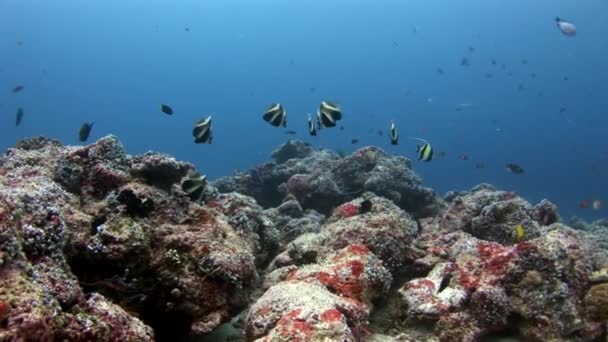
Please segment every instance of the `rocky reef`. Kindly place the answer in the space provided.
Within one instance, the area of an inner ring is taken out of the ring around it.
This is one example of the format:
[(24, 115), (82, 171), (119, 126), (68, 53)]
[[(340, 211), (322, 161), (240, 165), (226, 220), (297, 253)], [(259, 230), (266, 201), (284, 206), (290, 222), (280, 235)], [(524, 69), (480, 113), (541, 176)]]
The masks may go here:
[(0, 157), (0, 341), (27, 340), (161, 341), (192, 337), (205, 341), (478, 341), (508, 338), (530, 341), (607, 341), (608, 299), (608, 225), (605, 220), (589, 224), (576, 219), (565, 226), (555, 205), (545, 199), (535, 206), (511, 191), (501, 191), (488, 184), (440, 196), (423, 185), (410, 160), (367, 146), (344, 158), (328, 150), (315, 150), (301, 141), (289, 141), (273, 152), (274, 161), (210, 183), (190, 164), (159, 153), (128, 156), (117, 138), (109, 135), (88, 146), (64, 146), (56, 141), (40, 137), (21, 141)]

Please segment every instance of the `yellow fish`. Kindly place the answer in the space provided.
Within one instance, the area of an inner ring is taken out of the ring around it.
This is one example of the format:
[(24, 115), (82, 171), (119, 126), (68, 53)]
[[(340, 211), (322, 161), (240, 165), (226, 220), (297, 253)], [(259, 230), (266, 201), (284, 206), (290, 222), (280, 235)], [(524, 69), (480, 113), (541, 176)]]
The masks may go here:
[(523, 225), (519, 224), (515, 229), (516, 237), (517, 235), (518, 240), (521, 240), (525, 235), (525, 227), (524, 229)]

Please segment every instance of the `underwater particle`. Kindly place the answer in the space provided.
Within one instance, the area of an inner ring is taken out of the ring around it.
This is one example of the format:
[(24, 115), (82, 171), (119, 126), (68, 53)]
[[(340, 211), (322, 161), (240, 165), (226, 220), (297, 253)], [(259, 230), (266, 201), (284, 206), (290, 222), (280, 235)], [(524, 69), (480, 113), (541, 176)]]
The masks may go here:
[(359, 139), (355, 138), (351, 139), (351, 144), (354, 144), (352, 145), (359, 143)]
[(556, 25), (563, 35), (570, 37), (574, 37), (575, 36), (577, 31), (576, 26), (572, 23), (562, 19), (560, 17), (556, 17), (555, 19)]
[(446, 157), (447, 156), (447, 152), (443, 151), (439, 151), (441, 152), (438, 152), (437, 156), (438, 158), (442, 158), (442, 159)]
[(440, 75), (444, 75), (445, 73), (445, 71), (441, 68), (437, 68), (437, 73)]
[(485, 163), (481, 162), (479, 162), (475, 164), (475, 168), (477, 169), (481, 169), (485, 168)]
[(199, 119), (195, 124), (192, 133), (194, 137), (194, 142), (197, 144), (203, 143), (208, 144), (212, 144), (212, 116), (207, 117)]
[(493, 74), (491, 73), (486, 73), (485, 76), (488, 80), (489, 79), (493, 78)]
[(17, 46), (21, 47), (22, 45), (23, 47), (23, 41), (20, 40), (16, 42)]
[(517, 87), (518, 92), (520, 92), (524, 90), (524, 85), (521, 83), (519, 83)]
[(161, 104), (160, 107), (161, 112), (168, 115), (172, 115), (173, 114), (173, 110), (170, 106), (165, 104)]
[(397, 129), (395, 124), (394, 121), (391, 121), (389, 132), (390, 136), (391, 145), (398, 145), (398, 142), (399, 138)]
[(392, 40), (392, 44), (393, 48), (399, 47), (399, 43), (395, 40)]
[(602, 208), (602, 201), (600, 200), (594, 200), (592, 204), (592, 208), (595, 210), (598, 210)]
[(412, 139), (420, 141), (424, 143), (422, 145), (418, 144), (416, 150), (418, 154), (418, 160), (429, 162), (432, 160), (433, 154), (433, 150), (431, 144), (427, 141), (423, 139), (419, 138), (410, 138)]
[(538, 76), (537, 75), (535, 72), (531, 72), (533, 73), (530, 73), (530, 77), (534, 79)]
[(469, 52), (475, 52), (475, 48), (473, 46), (469, 46), (468, 48)]
[(505, 166), (508, 171), (515, 174), (522, 174), (524, 173), (524, 169), (519, 165), (514, 163), (509, 163)]
[(287, 135), (296, 135), (297, 133), (296, 131), (292, 130), (288, 130), (284, 133)]
[(307, 121), (308, 131), (310, 136), (317, 136), (317, 132), (316, 127), (314, 121), (313, 121), (310, 113), (307, 113)]
[(82, 142), (84, 142), (89, 139), (88, 138), (92, 129), (94, 123), (92, 122), (88, 123), (86, 122), (82, 124), (80, 129), (79, 132), (79, 140)]
[(316, 88), (314, 87), (310, 87), (309, 90), (309, 92), (314, 94), (316, 92)]
[(590, 201), (586, 199), (585, 199), (581, 201), (580, 201), (578, 206), (580, 207), (578, 208), (584, 209), (588, 208), (590, 205)]
[(281, 127), (286, 127), (287, 122), (286, 117), (287, 117), (287, 113), (279, 103), (272, 103), (267, 109), (263, 115), (263, 119), (267, 122), (276, 127), (283, 126)]
[(527, 65), (528, 64), (528, 60), (526, 59), (522, 59), (521, 62), (522, 65)]
[(337, 122), (337, 121), (341, 120), (342, 116), (341, 108), (336, 104), (332, 102), (328, 101), (322, 101), (317, 112), (317, 120), (319, 128), (330, 127), (335, 127)]
[(364, 214), (370, 212), (372, 209), (372, 204), (371, 200), (367, 199), (363, 201), (362, 201), (359, 207), (359, 214)]
[(189, 196), (192, 201), (197, 202), (201, 202), (207, 182), (206, 176), (192, 170), (190, 170), (186, 176), (182, 181), (181, 186), (183, 191)]
[(469, 66), (470, 64), (469, 60), (465, 57), (464, 56), (461, 60), (460, 65), (463, 66)]
[(19, 126), (22, 121), (24, 114), (24, 112), (22, 108), (20, 106), (17, 110), (16, 115), (16, 122), (15, 126)]
[(470, 159), (468, 155), (466, 154), (460, 154), (458, 157), (458, 159), (465, 161)]
[(524, 238), (525, 236), (525, 229), (523, 225), (521, 224), (520, 224), (515, 227), (515, 234), (518, 240), (520, 240)]
[(17, 93), (22, 91), (24, 90), (24, 86), (22, 85), (18, 85), (16, 86), (12, 89), (13, 94), (14, 93)]

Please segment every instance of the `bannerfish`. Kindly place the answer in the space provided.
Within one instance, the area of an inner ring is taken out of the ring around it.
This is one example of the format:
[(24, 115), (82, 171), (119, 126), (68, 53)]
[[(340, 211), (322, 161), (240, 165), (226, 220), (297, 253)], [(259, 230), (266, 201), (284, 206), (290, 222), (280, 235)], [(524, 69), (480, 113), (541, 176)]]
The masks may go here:
[(317, 136), (316, 126), (315, 125), (311, 117), (311, 113), (307, 113), (308, 118), (307, 120), (308, 130), (310, 135), (313, 136)]
[(279, 103), (271, 104), (263, 115), (263, 119), (267, 122), (276, 127), (283, 126), (281, 127), (286, 127), (287, 122), (286, 117), (287, 119), (287, 113)]
[(170, 106), (165, 104), (161, 104), (160, 106), (161, 112), (165, 113), (163, 114), (171, 115), (173, 114), (173, 110)]
[(572, 23), (564, 20), (556, 16), (555, 21), (557, 26), (560, 31), (566, 36), (571, 37), (575, 36), (577, 31), (576, 26)]
[(19, 126), (22, 121), (24, 114), (24, 113), (23, 109), (19, 107), (17, 110), (16, 115), (16, 125), (14, 126)]
[(82, 143), (83, 142), (87, 141), (91, 131), (94, 123), (93, 122), (89, 123), (85, 123), (87, 122), (83, 123), (79, 131), (79, 139)]
[(524, 173), (524, 169), (520, 166), (517, 164), (513, 163), (510, 163), (506, 164), (506, 169), (510, 172), (514, 173), (515, 174), (522, 174)]
[(189, 196), (192, 201), (196, 202), (200, 202), (203, 198), (205, 188), (207, 184), (207, 180), (206, 176), (192, 170), (190, 170), (181, 184), (182, 190)]
[(395, 124), (392, 120), (391, 122), (390, 129), (390, 135), (391, 145), (398, 145), (399, 138), (397, 129)]
[(19, 85), (15, 86), (12, 90), (13, 93), (17, 93), (22, 91), (23, 89), (24, 91), (24, 86), (22, 85)]
[(336, 126), (337, 121), (341, 120), (342, 116), (341, 109), (335, 104), (331, 102), (327, 101), (322, 101), (317, 112), (317, 119), (319, 128), (332, 127)]
[(418, 154), (418, 160), (429, 162), (432, 160), (433, 154), (433, 150), (431, 144), (427, 141), (423, 139), (417, 138), (411, 138), (423, 142), (422, 146), (418, 143), (416, 151)]
[(194, 137), (194, 142), (197, 144), (205, 143), (204, 144), (212, 144), (212, 117), (210, 116), (208, 117), (199, 119), (195, 124), (192, 133)]

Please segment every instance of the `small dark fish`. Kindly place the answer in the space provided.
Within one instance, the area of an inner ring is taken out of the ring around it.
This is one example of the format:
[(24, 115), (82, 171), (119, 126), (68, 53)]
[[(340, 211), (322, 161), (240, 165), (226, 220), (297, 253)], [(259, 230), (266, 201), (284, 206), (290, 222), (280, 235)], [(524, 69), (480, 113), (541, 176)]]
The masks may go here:
[(88, 139), (94, 123), (92, 122), (90, 123), (83, 123), (79, 131), (79, 140), (82, 142), (84, 142), (88, 140)]
[(518, 92), (520, 92), (524, 90), (524, 85), (520, 83), (517, 88)]
[(565, 113), (567, 110), (567, 108), (565, 107), (560, 107), (559, 112), (560, 113)]
[(17, 93), (22, 91), (23, 89), (24, 91), (24, 86), (22, 85), (19, 85), (15, 86), (12, 90), (13, 93)]
[(458, 159), (463, 160), (465, 161), (470, 159), (468, 155), (466, 154), (462, 154), (458, 156)]
[(352, 145), (359, 143), (359, 140), (357, 138), (353, 138), (352, 140), (351, 138), (351, 144), (354, 144)]
[(488, 80), (489, 79), (493, 78), (493, 74), (491, 73), (486, 73), (485, 76)]
[(466, 58), (462, 58), (461, 62), (460, 63), (461, 66), (469, 66), (470, 64), (469, 60)]
[(526, 59), (522, 59), (521, 62), (521, 64), (526, 65), (528, 64), (528, 60)]
[(342, 116), (341, 109), (335, 104), (331, 102), (327, 101), (322, 101), (317, 112), (317, 120), (319, 128), (332, 127), (336, 126), (337, 121), (341, 120)]
[(564, 76), (563, 79), (564, 81), (568, 81), (569, 79), (569, 77), (568, 76)]
[(473, 46), (469, 46), (468, 48), (469, 52), (475, 52), (475, 48)]
[(192, 133), (194, 137), (194, 142), (197, 144), (203, 143), (208, 144), (212, 144), (212, 117), (210, 116), (208, 117), (199, 119), (195, 124)]
[(397, 129), (395, 124), (392, 120), (391, 122), (390, 129), (389, 128), (390, 135), (391, 145), (398, 145), (399, 138)]
[(493, 66), (496, 66), (497, 65), (497, 61), (496, 60), (492, 58), (491, 61), (490, 61)]
[(524, 169), (520, 166), (517, 164), (513, 163), (510, 163), (506, 164), (506, 169), (510, 172), (514, 173), (515, 174), (522, 174), (524, 173)]
[(314, 87), (310, 87), (309, 90), (309, 92), (314, 94), (316, 92), (316, 88)]
[(443, 151), (439, 151), (441, 152), (438, 152), (437, 157), (440, 158), (445, 158), (447, 156), (447, 152)]
[(19, 47), (23, 46), (23, 41), (17, 41), (16, 43)]
[(168, 115), (172, 115), (173, 113), (173, 111), (171, 107), (165, 104), (161, 104), (160, 107), (161, 112), (162, 112)]
[(379, 130), (378, 128), (377, 133), (379, 136), (383, 136), (383, 132), (380, 128)]
[(184, 28), (185, 32), (190, 32), (190, 28), (188, 27), (186, 27)]
[(339, 129), (342, 131), (345, 129), (344, 126), (340, 126)]
[(530, 72), (530, 77), (534, 79), (537, 77), (537, 74), (533, 72), (531, 74)]
[(315, 125), (311, 117), (311, 113), (307, 113), (308, 118), (307, 120), (308, 130), (310, 135), (312, 136), (316, 136), (317, 134), (316, 126)]
[(295, 65), (295, 61), (294, 58), (290, 58), (289, 63), (291, 65)]
[(437, 73), (440, 75), (444, 75), (445, 73), (443, 69), (441, 68), (437, 68)]
[(584, 209), (588, 208), (590, 205), (590, 201), (586, 199), (579, 202), (579, 208)]
[(367, 199), (363, 201), (362, 201), (359, 207), (358, 213), (360, 214), (364, 214), (370, 212), (372, 209), (372, 204), (371, 200)]
[(397, 41), (393, 40), (392, 43), (392, 45), (394, 48), (399, 47), (399, 43)]
[(292, 130), (287, 130), (285, 133), (285, 134), (290, 135), (296, 135), (297, 133), (296, 131)]
[(281, 127), (286, 127), (287, 121), (287, 113), (279, 103), (274, 103), (276, 104), (271, 104), (263, 115), (263, 119), (267, 122), (276, 127), (283, 126)]
[(24, 114), (24, 112), (22, 108), (18, 108), (16, 114), (16, 125), (14, 126), (19, 126), (22, 121)]
[(485, 164), (483, 162), (479, 162), (475, 164), (475, 168), (477, 169), (481, 169), (485, 168)]

